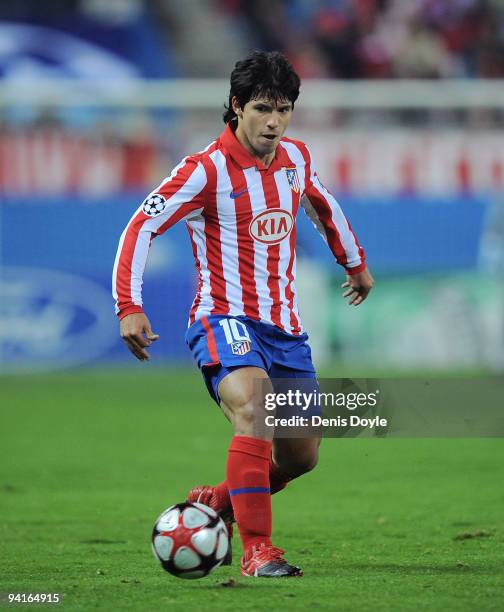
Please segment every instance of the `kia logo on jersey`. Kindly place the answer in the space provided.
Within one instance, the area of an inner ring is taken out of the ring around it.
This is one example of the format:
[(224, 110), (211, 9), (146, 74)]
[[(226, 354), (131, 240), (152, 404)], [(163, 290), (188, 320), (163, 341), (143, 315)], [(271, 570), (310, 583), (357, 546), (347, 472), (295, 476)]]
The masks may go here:
[(278, 244), (289, 235), (293, 227), (294, 221), (292, 215), (288, 211), (278, 208), (273, 209), (268, 209), (256, 215), (250, 224), (249, 229), (250, 235), (257, 241), (267, 244)]

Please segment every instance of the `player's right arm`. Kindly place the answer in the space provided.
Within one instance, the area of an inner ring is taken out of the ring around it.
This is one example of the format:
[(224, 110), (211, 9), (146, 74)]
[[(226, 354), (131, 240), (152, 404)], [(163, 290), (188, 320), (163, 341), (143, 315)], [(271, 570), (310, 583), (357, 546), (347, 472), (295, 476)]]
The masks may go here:
[(158, 337), (152, 331), (149, 320), (143, 311), (142, 290), (143, 276), (149, 250), (152, 240), (177, 222), (201, 214), (204, 206), (203, 192), (207, 182), (206, 173), (197, 156), (185, 158), (161, 184), (157, 189), (152, 192), (135, 212), (122, 234), (120, 239), (115, 261), (112, 280), (113, 294), (116, 303), (115, 310), (120, 320), (120, 333), (131, 352), (140, 360), (149, 359), (145, 347)]
[(133, 355), (141, 361), (148, 360), (150, 357), (146, 349), (150, 345), (159, 338), (159, 335), (153, 333), (149, 319), (143, 312), (128, 314), (120, 320), (120, 335)]

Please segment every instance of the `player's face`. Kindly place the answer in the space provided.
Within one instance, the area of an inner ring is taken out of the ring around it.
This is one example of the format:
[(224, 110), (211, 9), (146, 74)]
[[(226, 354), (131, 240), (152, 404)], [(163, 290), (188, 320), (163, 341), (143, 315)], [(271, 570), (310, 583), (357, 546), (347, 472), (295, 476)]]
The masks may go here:
[(255, 156), (262, 158), (273, 157), (276, 148), (290, 121), (292, 114), (292, 103), (288, 101), (274, 101), (264, 98), (251, 100), (245, 104), (243, 110), (238, 107), (235, 97), (233, 100), (233, 108), (238, 116), (238, 126), (236, 132), (238, 138)]

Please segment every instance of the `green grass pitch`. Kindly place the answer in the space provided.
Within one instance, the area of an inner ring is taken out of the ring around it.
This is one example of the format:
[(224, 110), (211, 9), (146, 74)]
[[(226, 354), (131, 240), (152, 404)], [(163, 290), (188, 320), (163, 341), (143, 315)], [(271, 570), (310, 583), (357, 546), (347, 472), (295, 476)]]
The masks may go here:
[(323, 442), (319, 467), (274, 497), (274, 542), (286, 550), (288, 559), (303, 566), (305, 577), (283, 581), (263, 581), (238, 576), (239, 539), (234, 538), (235, 562), (232, 568), (221, 568), (205, 579), (185, 582), (167, 575), (153, 559), (149, 544), (153, 521), (165, 507), (182, 500), (193, 485), (218, 482), (223, 475), (230, 428), (208, 397), (197, 371), (167, 371), (141, 366), (125, 371), (82, 372), (0, 378), (1, 429), (0, 506), (0, 571), (2, 592), (57, 592), (63, 594), (62, 610), (307, 610), (444, 611), (503, 610), (504, 602), (504, 441), (500, 439), (328, 439)]

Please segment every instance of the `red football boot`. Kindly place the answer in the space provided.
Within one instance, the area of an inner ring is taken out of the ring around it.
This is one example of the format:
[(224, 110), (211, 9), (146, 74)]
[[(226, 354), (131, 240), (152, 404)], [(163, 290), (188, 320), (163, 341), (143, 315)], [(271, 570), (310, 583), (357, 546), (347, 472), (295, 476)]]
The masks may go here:
[(220, 499), (216, 492), (215, 487), (204, 485), (202, 486), (197, 486), (190, 490), (187, 497), (187, 501), (201, 503), (211, 508), (217, 512), (224, 522), (228, 531), (229, 541), (228, 551), (221, 565), (231, 565), (232, 561), (232, 540), (234, 516), (231, 505), (224, 502)]
[(241, 573), (243, 576), (276, 578), (287, 577), (299, 577), (303, 575), (303, 571), (298, 567), (290, 565), (283, 557), (284, 551), (270, 544), (262, 543), (254, 547), (241, 558)]

